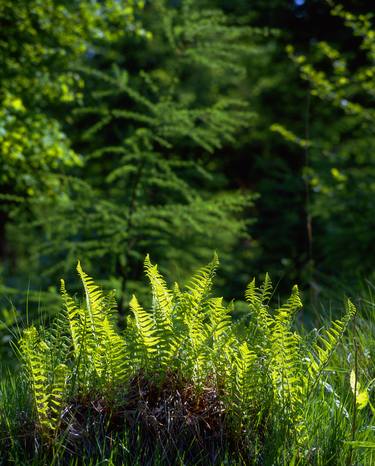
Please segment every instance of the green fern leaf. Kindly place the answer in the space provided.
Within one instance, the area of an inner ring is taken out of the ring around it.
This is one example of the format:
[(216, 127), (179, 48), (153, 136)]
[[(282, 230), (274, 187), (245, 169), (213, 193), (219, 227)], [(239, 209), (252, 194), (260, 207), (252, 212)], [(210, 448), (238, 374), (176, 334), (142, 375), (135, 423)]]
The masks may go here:
[[(151, 355), (156, 352), (159, 340), (156, 334), (155, 323), (151, 315), (142, 308), (138, 302), (138, 301), (134, 294), (130, 302), (130, 308), (134, 315), (138, 332), (137, 338), (138, 342), (138, 346), (141, 346), (145, 351), (145, 353)], [(144, 353), (143, 351), (140, 352)]]

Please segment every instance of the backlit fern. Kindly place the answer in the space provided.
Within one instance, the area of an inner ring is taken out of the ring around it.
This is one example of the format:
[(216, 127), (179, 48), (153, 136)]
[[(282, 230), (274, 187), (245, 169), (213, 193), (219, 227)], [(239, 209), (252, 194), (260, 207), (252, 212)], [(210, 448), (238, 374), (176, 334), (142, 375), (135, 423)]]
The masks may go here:
[(161, 388), (172, 381), (182, 386), (194, 387), (191, 396), (202, 396), (206, 390), (214, 390), (225, 412), (224, 427), (249, 440), (259, 426), (264, 429), (273, 422), (283, 423), (288, 436), (301, 446), (309, 440), (303, 413), (310, 394), (355, 312), (355, 306), (349, 301), (344, 319), (336, 322), (318, 338), (317, 342), (307, 349), (303, 339), (293, 328), (293, 318), (302, 305), (297, 285), (293, 289), (290, 298), (273, 312), (270, 307), (272, 285), (268, 274), (260, 286), (251, 280), (246, 292), (250, 316), (249, 322), (241, 329), (231, 316), (233, 306), (210, 294), (218, 262), (216, 254), (212, 261), (196, 273), (184, 289), (176, 285), (171, 290), (158, 269), (147, 256), (145, 260), (145, 272), (150, 282), (152, 295), (151, 309), (144, 309), (134, 295), (130, 303), (131, 315), (127, 318), (127, 328), (122, 332), (117, 329), (114, 316), (115, 307), (113, 293), (105, 294), (83, 270), (79, 263), (77, 270), (83, 284), (85, 298), (82, 303), (70, 297), (62, 280), (61, 289), (65, 310), (50, 330), (30, 328), (25, 331), (20, 343), (21, 352), (26, 363), (37, 415), (37, 423), (44, 435), (49, 436), (58, 429), (64, 403), (78, 397), (101, 398), (109, 400), (126, 400), (136, 380), (145, 380)]
[(37, 423), (44, 435), (52, 435), (58, 427), (62, 406), (66, 391), (65, 386), (68, 373), (68, 368), (64, 363), (56, 364), (53, 363), (53, 346), (49, 343), (48, 338), (43, 340), (35, 327), (31, 327), (25, 331), (20, 343), (21, 351), (24, 357), (31, 384), (37, 417)]

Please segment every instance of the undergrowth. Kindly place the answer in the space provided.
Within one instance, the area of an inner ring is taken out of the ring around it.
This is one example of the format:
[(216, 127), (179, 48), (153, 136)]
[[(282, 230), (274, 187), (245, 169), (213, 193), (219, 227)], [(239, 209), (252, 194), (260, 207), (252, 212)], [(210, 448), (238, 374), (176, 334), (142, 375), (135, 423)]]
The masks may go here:
[(373, 366), (368, 360), (374, 347), (365, 349), (364, 328), (352, 302), (347, 300), (342, 318), (310, 333), (296, 327), (295, 318), (302, 305), (298, 288), (294, 286), (288, 301), (273, 310), (270, 304), (273, 288), (268, 274), (260, 285), (251, 280), (245, 293), (249, 314), (237, 320), (232, 318), (233, 305), (213, 296), (211, 290), (218, 263), (216, 255), (211, 262), (196, 273), (183, 290), (176, 283), (170, 290), (158, 269), (147, 256), (144, 268), (152, 290), (152, 307), (145, 310), (133, 295), (125, 331), (118, 331), (115, 293), (104, 293), (78, 264), (77, 269), (84, 288), (84, 300), (70, 296), (62, 280), (63, 311), (49, 328), (31, 326), (22, 333), (17, 349), (23, 369), (18, 375), (9, 375), (2, 380), (0, 407), (0, 464), (216, 464), (318, 464), (370, 464), (374, 459), (374, 409), (371, 400)]

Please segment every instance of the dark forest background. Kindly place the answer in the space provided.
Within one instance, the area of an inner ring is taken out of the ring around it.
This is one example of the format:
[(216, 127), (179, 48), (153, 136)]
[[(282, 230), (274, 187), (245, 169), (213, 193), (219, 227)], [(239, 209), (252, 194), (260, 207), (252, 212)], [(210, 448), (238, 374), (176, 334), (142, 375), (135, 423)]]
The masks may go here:
[(121, 314), (126, 313), (132, 292), (144, 293), (143, 260), (147, 252), (171, 281), (183, 279), (218, 252), (221, 262), (217, 286), (226, 299), (241, 299), (248, 279), (270, 272), (281, 296), (294, 283), (301, 285), (309, 309), (318, 309), (322, 301), (334, 303), (372, 283), (375, 265), (375, 140), (374, 133), (375, 35), (371, 2), (350, 0), (339, 3), (322, 0), (156, 0), (150, 1), (102, 0), (1, 0), (0, 5), (0, 316), (4, 330), (30, 313), (51, 315), (58, 306), (59, 278), (63, 276), (76, 283), (74, 268), (79, 258), (88, 272), (107, 288), (117, 288)]

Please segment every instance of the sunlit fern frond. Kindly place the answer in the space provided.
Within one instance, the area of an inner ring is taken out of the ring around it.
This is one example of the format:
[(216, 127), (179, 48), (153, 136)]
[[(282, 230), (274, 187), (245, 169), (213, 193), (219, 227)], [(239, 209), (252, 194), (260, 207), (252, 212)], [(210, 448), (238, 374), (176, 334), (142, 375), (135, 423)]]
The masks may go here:
[(69, 367), (65, 364), (61, 363), (56, 366), (53, 372), (52, 382), (49, 387), (49, 394), (50, 422), (54, 427), (54, 429), (57, 429), (60, 420), (63, 404), (65, 400), (66, 396), (66, 387), (67, 379), (69, 372)]
[(90, 382), (94, 377), (95, 369), (98, 365), (98, 359), (95, 355), (99, 348), (99, 329), (95, 326), (90, 318), (90, 313), (88, 309), (77, 304), (75, 300), (68, 294), (63, 280), (61, 280), (61, 292), (65, 309), (65, 314), (69, 329), (73, 350), (74, 378), (74, 383), (89, 388)]
[(134, 294), (130, 302), (130, 308), (134, 315), (136, 327), (136, 335), (134, 336), (135, 342), (135, 350), (140, 361), (147, 364), (152, 355), (156, 353), (159, 339), (156, 333), (155, 322), (151, 314), (144, 310), (138, 301)]
[(113, 325), (116, 326), (118, 322), (118, 304), (116, 298), (116, 290), (112, 290), (105, 294), (104, 295), (102, 305), (105, 312), (106, 317), (110, 320)]
[(98, 332), (100, 332), (100, 325), (104, 317), (103, 313), (101, 311), (102, 307), (101, 305), (105, 297), (103, 293), (99, 287), (94, 283), (93, 279), (86, 274), (83, 270), (81, 266), (80, 262), (78, 262), (77, 267), (77, 271), (80, 277), (85, 291), (86, 307), (87, 312), (89, 319), (89, 323), (91, 327), (92, 334), (95, 339), (98, 339)]
[(44, 430), (49, 431), (52, 427), (52, 426), (49, 420), (49, 402), (48, 367), (47, 363), (48, 357), (48, 348), (44, 342), (40, 342), (39, 334), (36, 328), (33, 326), (24, 331), (23, 335), (20, 341), (20, 347), (22, 355), (26, 363), (29, 377), (31, 382), (37, 415), (39, 425)]
[(257, 287), (255, 277), (247, 286), (245, 293), (245, 298), (248, 303), (250, 313), (253, 325), (255, 326), (255, 330), (259, 335), (258, 343), (260, 348), (264, 349), (268, 347), (272, 330), (272, 326), (273, 320), (268, 309), (268, 304), (272, 291), (272, 283), (267, 273), (263, 285)]
[(301, 359), (300, 336), (281, 325), (276, 325), (274, 331), (272, 349), (272, 359), (270, 363), (270, 368), (275, 396), (282, 404), (287, 405), (294, 411), (294, 406), (298, 406), (301, 402), (304, 385), (303, 373)]
[(219, 262), (217, 255), (215, 253), (214, 256), (210, 263), (196, 271), (196, 272), (186, 285), (186, 290), (178, 293), (178, 311), (188, 326), (195, 332), (203, 331), (203, 322), (207, 316), (206, 313), (208, 310), (207, 305), (214, 278)]
[(165, 281), (164, 277), (160, 273), (157, 266), (151, 263), (149, 255), (147, 255), (144, 264), (146, 276), (147, 276), (150, 282), (152, 290), (153, 296), (153, 306), (156, 312), (156, 318), (160, 320), (164, 326), (171, 326), (171, 317), (173, 309), (172, 296), (172, 292), (168, 288)]
[(211, 290), (216, 271), (219, 265), (219, 260), (217, 254), (215, 253), (210, 263), (203, 267), (198, 270), (187, 284), (186, 287), (190, 294), (193, 298), (193, 304), (199, 305), (203, 300), (207, 299)]
[(126, 346), (123, 337), (118, 334), (114, 314), (116, 304), (113, 292), (106, 295), (83, 270), (80, 263), (77, 264), (77, 270), (82, 281), (85, 292), (86, 304), (84, 310), (76, 307), (65, 291), (65, 298), (66, 306), (69, 306), (69, 317), (73, 319), (71, 325), (75, 334), (77, 329), (76, 322), (79, 318), (79, 346), (77, 350), (77, 359), (81, 360), (86, 369), (84, 376), (86, 383), (96, 388), (103, 386), (112, 388), (116, 385), (125, 381), (127, 377)]
[(248, 421), (250, 412), (257, 406), (260, 401), (258, 397), (259, 383), (260, 379), (259, 374), (259, 369), (257, 366), (257, 357), (256, 353), (249, 349), (247, 342), (242, 342), (237, 348), (234, 363), (234, 371), (230, 383), (231, 386), (229, 403), (232, 405), (233, 413), (233, 421), (241, 430)]
[(111, 320), (107, 317), (105, 317), (102, 324), (103, 334), (103, 340), (102, 345), (105, 352), (104, 355), (105, 357), (103, 362), (106, 381), (105, 386), (111, 389), (115, 388), (120, 384), (125, 383), (128, 377), (128, 366), (129, 364), (127, 350), (124, 338), (117, 333)]
[(58, 429), (63, 399), (65, 395), (65, 386), (68, 369), (65, 364), (60, 364), (53, 368), (51, 362), (51, 351), (46, 341), (41, 338), (36, 328), (33, 326), (24, 331), (23, 335), (20, 341), (20, 350), (26, 364), (27, 370), (31, 384), (38, 422), (42, 435), (48, 436), (52, 435)]
[(217, 344), (222, 337), (228, 332), (231, 326), (232, 320), (230, 313), (230, 308), (225, 306), (223, 303), (223, 298), (212, 298), (207, 302), (208, 312), (208, 324), (207, 331), (212, 340), (214, 344)]
[(313, 385), (328, 363), (331, 357), (335, 351), (344, 333), (350, 322), (354, 317), (357, 311), (355, 305), (349, 300), (346, 301), (346, 312), (342, 320), (333, 321), (330, 327), (324, 331), (322, 333), (317, 339), (308, 357), (308, 372), (313, 383)]
[(308, 440), (307, 431), (304, 414), (306, 398), (306, 386), (307, 380), (303, 369), (301, 347), (301, 338), (284, 325), (279, 323), (275, 327), (273, 335), (273, 343), (271, 351), (272, 357), (270, 361), (270, 371), (273, 388), (275, 413), (280, 418), (288, 431), (290, 436), (294, 437), (299, 445), (303, 445)]
[(150, 282), (152, 291), (152, 316), (154, 323), (154, 327), (155, 331), (153, 335), (157, 342), (158, 356), (160, 367), (166, 369), (176, 352), (178, 343), (178, 335), (174, 334), (172, 317), (174, 308), (173, 297), (173, 293), (167, 286), (164, 278), (160, 273), (157, 266), (151, 263), (149, 256), (147, 256), (144, 264), (145, 268), (145, 272)]
[(82, 321), (81, 323), (82, 314), (79, 309), (75, 302), (66, 291), (65, 283), (63, 279), (61, 279), (61, 293), (66, 312), (67, 320), (69, 326), (74, 352), (75, 357), (77, 358), (79, 354), (81, 342), (82, 334)]
[(292, 292), (286, 303), (276, 310), (275, 315), (275, 322), (280, 323), (288, 327), (289, 327), (295, 314), (302, 308), (302, 302), (300, 298), (298, 287), (297, 285), (293, 285)]
[(272, 281), (268, 273), (266, 273), (265, 276), (264, 280), (260, 288), (260, 301), (264, 304), (262, 305), (267, 305), (271, 298), (272, 297), (273, 289)]

